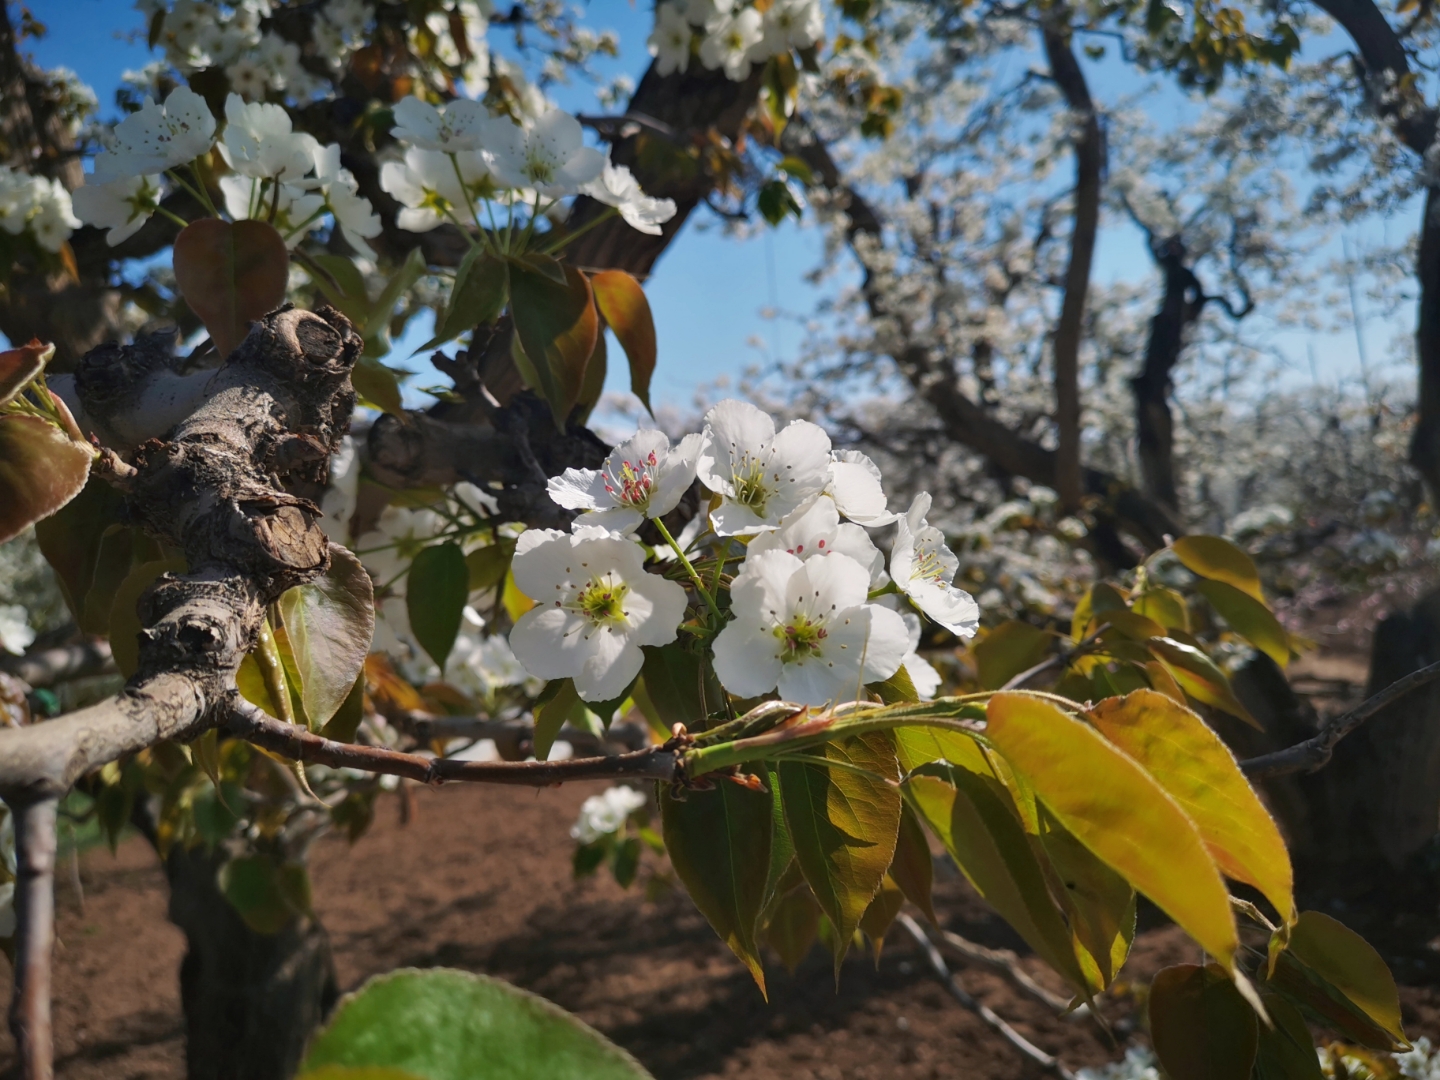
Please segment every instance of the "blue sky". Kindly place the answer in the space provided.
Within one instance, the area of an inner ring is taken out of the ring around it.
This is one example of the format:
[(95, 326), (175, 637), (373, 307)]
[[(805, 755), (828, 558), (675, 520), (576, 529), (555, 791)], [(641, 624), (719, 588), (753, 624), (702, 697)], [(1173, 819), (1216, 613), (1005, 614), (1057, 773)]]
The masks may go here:
[[(657, 266), (647, 288), (658, 325), (659, 359), (653, 390), (654, 401), (687, 407), (697, 387), (775, 357), (792, 357), (803, 339), (803, 329), (788, 318), (765, 318), (767, 310), (807, 315), (824, 293), (806, 283), (803, 276), (821, 262), (823, 245), (817, 230), (794, 224), (742, 241), (725, 235), (703, 212), (697, 213)], [(113, 95), (124, 69), (140, 67), (151, 58), (139, 31), (140, 19), (128, 0), (27, 0), (27, 5), (51, 33), (30, 46), (43, 66), (69, 65), (97, 90), (103, 115), (113, 113)], [(614, 28), (620, 35), (621, 56), (599, 66), (603, 76), (626, 73), (637, 79), (648, 61), (643, 45), (651, 23), (651, 0), (591, 0), (587, 22), (598, 29)], [(1359, 371), (1355, 335), (1349, 330), (1335, 334), (1284, 333), (1275, 342), (1292, 358), (1296, 378), (1309, 381), (1311, 356), (1321, 377), (1329, 381), (1353, 377)], [(1150, 261), (1137, 231), (1127, 228), (1104, 229), (1095, 270), (1099, 280), (1136, 279), (1151, 274)], [(1107, 101), (1142, 89), (1142, 78), (1117, 63), (1103, 63), (1092, 75), (1097, 93)], [(1166, 87), (1150, 99), (1157, 121), (1176, 120), (1191, 107), (1179, 91)], [(592, 86), (578, 83), (552, 92), (562, 106), (577, 111), (598, 111)], [(1365, 331), (1373, 366), (1397, 328), (1367, 318)], [(428, 337), (428, 328), (415, 326), (395, 352), (401, 359)], [(629, 384), (623, 363), (612, 365), (608, 389), (624, 391)], [(1351, 243), (1364, 246), (1366, 228), (1380, 228), (1377, 221), (1352, 232)], [(1404, 307), (1398, 317), (1409, 323), (1411, 312)]]

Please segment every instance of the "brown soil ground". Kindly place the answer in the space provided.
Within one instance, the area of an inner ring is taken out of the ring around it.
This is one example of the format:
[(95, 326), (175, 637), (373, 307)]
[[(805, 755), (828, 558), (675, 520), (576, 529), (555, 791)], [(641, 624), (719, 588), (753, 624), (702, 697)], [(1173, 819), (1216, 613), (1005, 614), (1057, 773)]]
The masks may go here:
[[(418, 792), (411, 822), (400, 824), (397, 799), (382, 806), (375, 828), (352, 848), (336, 836), (321, 842), (314, 854), (316, 910), (332, 935), (342, 987), (353, 989), (369, 976), (401, 966), (451, 966), (498, 975), (553, 999), (627, 1047), (661, 1080), (742, 1076), (758, 1080), (887, 1080), (1021, 1078), (1041, 1075), (974, 1015), (950, 998), (897, 927), (877, 969), (867, 955), (847, 959), (838, 993), (818, 947), (792, 978), (774, 964), (769, 1005), (684, 896), (672, 891), (653, 903), (602, 876), (577, 882), (571, 878), (568, 826), (591, 787), (577, 786), (539, 792), (460, 787)], [(117, 856), (93, 849), (78, 863), (85, 904), (62, 872), (56, 982), (58, 1076), (65, 1080), (181, 1080), (184, 1044), (177, 980), (184, 939), (165, 919), (166, 887), (156, 858), (143, 840), (124, 842)], [(1060, 1018), (987, 968), (954, 966), (963, 985), (1030, 1039), (1074, 1068), (1118, 1056), (1091, 1020)], [(983, 943), (1016, 947), (1019, 943), (943, 862), (937, 862), (937, 908), (947, 927)], [(1194, 959), (1195, 949), (1175, 929), (1161, 926), (1142, 933), (1127, 970), (1142, 981), (1164, 964)], [(1406, 988), (1407, 1023), (1413, 1033), (1440, 1034), (1440, 991)], [(1122, 1036), (1135, 1026), (1123, 987), (1106, 1005)], [(8, 1075), (14, 1045), (0, 1037), (0, 1076)], [(1038, 979), (1060, 989), (1040, 964), (1026, 962)]]

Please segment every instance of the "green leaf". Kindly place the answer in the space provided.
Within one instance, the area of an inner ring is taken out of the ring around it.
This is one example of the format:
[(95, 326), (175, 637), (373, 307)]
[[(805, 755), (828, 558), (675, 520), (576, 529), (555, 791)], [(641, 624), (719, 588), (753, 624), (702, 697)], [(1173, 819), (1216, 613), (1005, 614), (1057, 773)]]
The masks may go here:
[(816, 180), (810, 165), (800, 158), (793, 155), (786, 155), (777, 164), (778, 169), (807, 187), (815, 186)]
[(329, 1065), (305, 1073), (297, 1080), (425, 1080), (425, 1078), (411, 1072), (385, 1067), (350, 1067), (334, 1065)]
[(1050, 654), (1053, 644), (1052, 636), (1027, 623), (1011, 620), (997, 626), (972, 647), (981, 687), (985, 689), (999, 689), (1015, 676), (1041, 662)]
[(749, 970), (763, 996), (766, 992), (764, 973), (755, 938), (756, 924), (764, 903), (772, 839), (772, 796), (721, 780), (711, 791), (691, 790), (682, 802), (663, 789), (660, 800), (665, 846), (677, 876), (713, 929)]
[(778, 955), (787, 971), (793, 974), (815, 943), (822, 914), (820, 907), (807, 887), (802, 884), (785, 894), (779, 901), (765, 931), (765, 940)]
[(1331, 917), (1315, 911), (1302, 912), (1290, 933), (1288, 948), (1279, 954), (1271, 984), (1329, 1025), (1359, 1043), (1377, 1049), (1390, 1050), (1409, 1046), (1402, 1025), (1398, 991), (1389, 969), (1375, 949), (1359, 935)]
[(404, 411), (401, 389), (395, 372), (373, 357), (366, 355), (358, 359), (351, 372), (351, 383), (362, 402), (387, 413), (398, 416), (403, 415)]
[(1128, 882), (1086, 848), (1042, 805), (1037, 808), (1038, 839), (1045, 859), (1054, 870), (1056, 888), (1072, 932), (1077, 959), (1095, 990), (1109, 987), (1127, 957), (1136, 930), (1136, 895)]
[(905, 782), (906, 798), (939, 839), (980, 896), (1004, 918), (1041, 958), (1079, 990), (1087, 989), (1087, 980), (1074, 954), (1070, 934), (1048, 890), (1044, 872), (1006, 786), (992, 773), (985, 757), (977, 747), (964, 760), (927, 765)]
[(648, 300), (639, 282), (629, 273), (619, 270), (604, 270), (590, 277), (596, 304), (606, 323), (615, 334), (629, 361), (632, 392), (653, 415), (649, 394), (651, 379), (657, 363), (657, 336)]
[(768, 181), (760, 188), (757, 197), (757, 208), (765, 220), (772, 226), (778, 226), (787, 216), (792, 215), (798, 219), (803, 216), (802, 205), (788, 182), (782, 179), (776, 178)]
[(1135, 612), (1148, 618), (1168, 629), (1178, 629), (1188, 633), (1190, 628), (1187, 604), (1183, 596), (1173, 590), (1162, 588), (1148, 590), (1137, 597), (1131, 607)]
[[(877, 733), (825, 744), (813, 764), (785, 758), (779, 765), (786, 820), (802, 872), (822, 909), (837, 929), (836, 974), (852, 936), (894, 858), (900, 821), (900, 790), (886, 782), (899, 776), (894, 744), (887, 734)], [(876, 774), (875, 778), (859, 773), (857, 769)], [(834, 762), (841, 767), (827, 768), (826, 762)]]
[(125, 527), (111, 527), (102, 537), (94, 565), (92, 582), (84, 598), (82, 614), (76, 623), (84, 634), (107, 635), (116, 591), (137, 562), (151, 561), (143, 557), (136, 559), (135, 541), (140, 534), (136, 529)]
[(885, 935), (904, 905), (906, 898), (904, 892), (887, 873), (882, 880), (881, 886), (860, 920), (859, 928), (871, 942), (873, 955), (877, 966), (882, 952)]
[[(910, 773), (926, 763), (943, 760), (950, 761), (968, 760), (978, 752), (973, 736), (951, 729), (917, 727), (896, 728), (894, 732), (898, 759), (904, 773)], [(984, 706), (976, 706), (971, 709), (970, 719), (984, 721)]]
[(55, 513), (77, 496), (85, 486), (93, 457), (90, 447), (74, 440), (58, 426), (37, 416), (11, 413), (0, 416), (0, 543), (10, 540), (29, 526)]
[(1264, 596), (1257, 567), (1249, 555), (1229, 541), (1217, 536), (1186, 536), (1174, 542), (1172, 548), (1182, 565), (1200, 577), (1228, 584), (1263, 604)]
[(358, 559), (347, 549), (332, 543), (329, 548), (331, 564), (326, 574), (282, 594), (278, 604), (300, 679), (300, 691), (304, 712), (316, 729), (327, 724), (350, 694), (369, 654), (374, 628), (373, 586), (370, 578)]
[(1046, 701), (1020, 693), (995, 694), (988, 705), (986, 737), (1068, 831), (1152, 900), (1230, 971), (1238, 941), (1226, 888), (1196, 826), (1174, 800), (1141, 767), (1088, 726)]
[(798, 75), (793, 58), (788, 50), (768, 60), (763, 71), (760, 92), (766, 115), (772, 125), (777, 142), (794, 110), (798, 94)]
[(1154, 690), (1139, 690), (1123, 698), (1103, 700), (1088, 715), (1098, 732), (1146, 770), (1175, 799), (1193, 822), (1222, 873), (1260, 889), (1286, 923), (1295, 919), (1292, 870), (1288, 852), (1276, 824), (1240, 770), (1231, 751), (1195, 713)]
[(187, 225), (175, 239), (171, 255), (177, 287), (193, 312), (202, 320), (221, 357), (227, 357), (246, 337), (251, 323), (283, 304), (288, 283), (289, 255), (283, 236), (270, 224), (257, 220), (228, 222), (215, 218), (202, 218)]
[(364, 717), (365, 676), (362, 670), (346, 697), (332, 717), (322, 728), (320, 734), (325, 738), (339, 742), (350, 743), (354, 741), (357, 730)]
[(554, 743), (565, 723), (582, 704), (572, 680), (567, 678), (550, 683), (536, 702), (533, 743), (533, 753), (538, 762), (547, 760)]
[(1260, 1025), (1258, 1051), (1255, 1069), (1255, 1080), (1325, 1080), (1311, 1035), (1303, 1017), (1289, 1001), (1277, 994), (1262, 994), (1262, 1001), (1274, 1027)]
[(783, 800), (778, 769), (773, 762), (765, 762), (765, 780), (769, 789), (772, 801), (772, 841), (762, 911), (769, 908), (783, 891), (802, 880), (795, 862), (795, 847), (785, 822)]
[(895, 855), (889, 871), (890, 876), (908, 899), (918, 907), (934, 925), (938, 925), (932, 902), (933, 858), (922, 826), (908, 803), (903, 803)]
[(903, 663), (890, 678), (878, 683), (868, 684), (867, 688), (877, 694), (885, 704), (895, 704), (916, 701), (919, 697), (909, 673)]
[[(595, 350), (595, 340), (599, 332), (599, 322), (589, 282), (578, 270), (542, 256), (531, 256), (524, 260), (510, 260), (511, 310), (520, 344), (540, 383), (537, 388), (549, 403), (558, 429), (563, 430), (581, 394), (587, 363)], [(563, 269), (565, 284), (556, 283), (551, 273), (551, 262)]]
[(364, 327), (370, 316), (370, 304), (364, 276), (350, 258), (336, 254), (320, 253), (309, 255), (309, 259), (325, 273), (311, 276), (315, 285), (330, 303), (344, 314), (357, 327)]
[(582, 424), (587, 422), (591, 413), (602, 395), (608, 371), (608, 349), (605, 336), (603, 332), (596, 335), (594, 351), (586, 364), (584, 379), (577, 402), (576, 421)]
[(479, 325), (493, 323), (503, 310), (509, 296), (509, 270), (504, 260), (475, 248), (466, 255), (459, 267), (449, 303), (443, 317), (437, 324), (435, 336), (415, 351), (420, 352), (452, 340)]
[(1166, 670), (1187, 694), (1196, 700), (1237, 717), (1258, 730), (1263, 729), (1236, 697), (1224, 672), (1200, 649), (1169, 637), (1157, 637), (1149, 640), (1146, 644), (1150, 652), (1165, 665)]
[(29, 343), (21, 347), (0, 351), (0, 408), (9, 403), (42, 372), (46, 364), (53, 357), (55, 349), (53, 344), (43, 344), (35, 338)]
[(466, 562), (469, 573), (469, 588), (471, 592), (492, 588), (500, 583), (509, 569), (516, 545), (515, 540), (502, 536), (494, 543), (474, 550), (466, 555)]
[(240, 856), (221, 867), (218, 877), (221, 892), (249, 927), (257, 933), (268, 935), (277, 934), (298, 917), (309, 914), (311, 909), (310, 889), (307, 871), (302, 863), (281, 863), (269, 855)]
[(1201, 580), (1196, 587), (1203, 594), (1229, 626), (1253, 645), (1283, 667), (1289, 662), (1291, 651), (1290, 637), (1273, 613), (1263, 602), (1225, 582)]
[(140, 596), (165, 572), (184, 574), (187, 570), (186, 559), (179, 558), (145, 562), (133, 568), (114, 593), (114, 601), (110, 611), (108, 632), (113, 658), (121, 673), (128, 679), (135, 674), (138, 666), (142, 625), (136, 608)]
[(405, 969), (371, 979), (359, 991), (342, 999), (324, 1028), (312, 1039), (301, 1071), (302, 1075), (330, 1066), (397, 1069), (425, 1080), (644, 1080), (650, 1076), (630, 1055), (553, 1003), (496, 979), (450, 969)]
[(91, 586), (100, 549), (110, 526), (119, 522), (124, 502), (122, 495), (105, 480), (95, 476), (74, 499), (54, 515), (36, 523), (35, 534), (42, 553), (54, 571), (67, 605), (78, 623), (82, 617)]
[(452, 541), (422, 549), (414, 558), (407, 578), (406, 603), (412, 632), (419, 643), (443, 671), (461, 626), (469, 592), (469, 573), (462, 549)]
[(388, 327), (397, 304), (401, 298), (415, 283), (427, 268), (422, 249), (418, 245), (410, 250), (405, 261), (389, 280), (371, 309), (370, 317), (364, 325), (362, 336), (367, 342), (367, 354), (380, 355), (389, 350)]
[(1242, 1080), (1249, 1077), (1257, 1054), (1259, 1023), (1254, 1011), (1219, 964), (1206, 966), (1178, 965), (1162, 969), (1152, 981), (1148, 1004), (1151, 1039), (1155, 1053), (1170, 1080)]
[(718, 709), (722, 703), (721, 692), (707, 676), (700, 656), (686, 650), (677, 642), (661, 647), (643, 647), (645, 657), (642, 672), (646, 693), (668, 731), (675, 723), (681, 723), (691, 730), (703, 730), (709, 709)]

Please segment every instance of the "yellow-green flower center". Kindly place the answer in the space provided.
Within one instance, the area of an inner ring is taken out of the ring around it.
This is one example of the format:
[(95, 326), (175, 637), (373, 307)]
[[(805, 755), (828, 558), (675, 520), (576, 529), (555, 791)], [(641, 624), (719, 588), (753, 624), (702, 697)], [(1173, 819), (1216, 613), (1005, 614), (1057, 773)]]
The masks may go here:
[(759, 462), (747, 459), (733, 471), (734, 501), (750, 508), (757, 516), (764, 517), (767, 502), (772, 492), (766, 482), (765, 470)]
[(599, 576), (592, 577), (589, 583), (582, 587), (567, 606), (597, 626), (624, 623), (626, 619), (623, 602), (628, 593), (628, 585), (608, 574), (603, 577)]
[(814, 621), (802, 614), (797, 613), (790, 621), (775, 628), (773, 632), (782, 645), (781, 658), (782, 662), (789, 663), (820, 656), (824, 640), (828, 635), (823, 623)]

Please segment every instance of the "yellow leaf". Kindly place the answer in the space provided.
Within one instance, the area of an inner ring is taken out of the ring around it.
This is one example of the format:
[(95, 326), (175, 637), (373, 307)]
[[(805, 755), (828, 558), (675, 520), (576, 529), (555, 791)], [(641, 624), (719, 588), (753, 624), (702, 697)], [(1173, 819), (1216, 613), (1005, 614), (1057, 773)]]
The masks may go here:
[(1169, 629), (1189, 630), (1188, 608), (1184, 599), (1179, 593), (1169, 589), (1161, 588), (1150, 590), (1137, 596), (1132, 606), (1132, 610), (1151, 619)]
[(1138, 764), (1107, 742), (1098, 732), (1046, 701), (1023, 693), (995, 694), (988, 707), (987, 738), (1034, 791), (1037, 797), (1076, 838), (1157, 904), (1227, 969), (1231, 971), (1238, 939), (1226, 888), (1197, 828), (1184, 811)]
[(1288, 851), (1275, 823), (1243, 775), (1231, 751), (1195, 713), (1156, 691), (1139, 690), (1122, 698), (1103, 701), (1088, 714), (1101, 734), (1144, 768), (1180, 805), (1194, 823), (1221, 872), (1232, 878), (1252, 885), (1263, 893), (1286, 923), (1295, 920), (1292, 871)]
[(1220, 537), (1200, 535), (1184, 537), (1174, 542), (1172, 549), (1185, 567), (1202, 578), (1227, 583), (1264, 604), (1264, 597), (1257, 567), (1249, 555), (1229, 541)]

